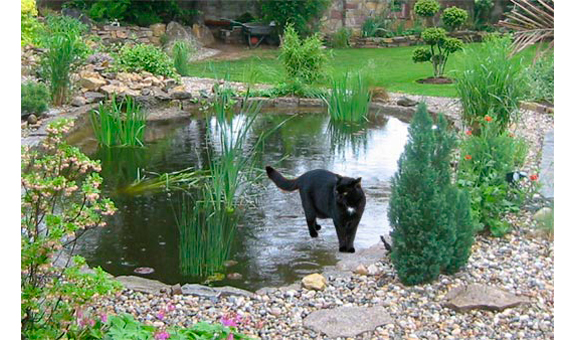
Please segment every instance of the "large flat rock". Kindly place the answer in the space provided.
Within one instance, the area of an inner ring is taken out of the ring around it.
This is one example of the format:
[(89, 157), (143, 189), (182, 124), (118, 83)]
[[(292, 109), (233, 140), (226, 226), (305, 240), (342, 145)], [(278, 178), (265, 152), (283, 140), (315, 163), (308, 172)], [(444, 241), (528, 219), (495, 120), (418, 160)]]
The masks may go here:
[(516, 295), (502, 290), (496, 287), (477, 284), (472, 284), (467, 286), (461, 286), (454, 288), (448, 292), (445, 298), (447, 301), (444, 305), (457, 311), (466, 311), (474, 309), (480, 309), (496, 311), (500, 311), (509, 308), (518, 306), (525, 303), (529, 303), (529, 298)]
[(115, 279), (122, 283), (126, 289), (130, 289), (134, 291), (150, 294), (158, 294), (171, 291), (171, 286), (170, 286), (159, 281), (155, 280), (148, 279), (136, 276), (119, 276)]
[(254, 294), (248, 291), (243, 290), (238, 288), (228, 286), (222, 287), (211, 287), (205, 286), (198, 284), (184, 284), (181, 288), (183, 295), (190, 295), (203, 297), (210, 298), (216, 298), (222, 296), (239, 296), (252, 297)]
[(303, 325), (308, 328), (313, 329), (314, 331), (323, 333), (330, 337), (353, 337), (367, 331), (373, 331), (377, 327), (383, 325), (388, 324), (393, 322), (390, 316), (386, 311), (384, 307), (339, 307), (332, 309), (325, 309), (316, 311), (312, 313), (303, 320)]

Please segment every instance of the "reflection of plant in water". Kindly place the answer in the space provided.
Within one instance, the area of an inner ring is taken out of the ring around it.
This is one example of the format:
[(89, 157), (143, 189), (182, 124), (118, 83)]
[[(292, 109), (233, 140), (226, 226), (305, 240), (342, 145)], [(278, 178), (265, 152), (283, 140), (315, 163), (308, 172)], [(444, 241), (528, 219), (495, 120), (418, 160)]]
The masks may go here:
[(142, 148), (125, 148), (101, 147), (92, 158), (99, 159), (101, 162), (102, 169), (101, 173), (105, 184), (109, 187), (116, 190), (134, 181), (139, 175), (140, 169), (146, 162), (146, 149)]
[(365, 152), (367, 148), (367, 144), (369, 132), (366, 122), (358, 123), (338, 122), (330, 121), (328, 127), (328, 131), (331, 143), (331, 151), (340, 154), (344, 154), (346, 149), (350, 148), (356, 157), (362, 149)]

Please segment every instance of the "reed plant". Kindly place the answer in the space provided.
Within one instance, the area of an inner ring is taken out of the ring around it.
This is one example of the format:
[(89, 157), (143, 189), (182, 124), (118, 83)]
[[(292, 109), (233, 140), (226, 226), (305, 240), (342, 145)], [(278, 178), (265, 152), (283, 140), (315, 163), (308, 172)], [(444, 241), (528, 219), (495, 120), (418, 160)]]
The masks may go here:
[(367, 115), (369, 111), (371, 96), (368, 85), (361, 73), (353, 75), (346, 73), (344, 76), (332, 78), (331, 85), (331, 92), (322, 97), (328, 108), (328, 111), (333, 121), (362, 122), (367, 121)]
[(517, 62), (509, 56), (512, 44), (511, 37), (503, 37), (491, 36), (478, 46), (468, 46), (464, 48), (462, 58), (463, 66), (456, 76), (457, 81), (455, 87), (460, 98), (463, 110), (462, 117), (467, 125), (472, 127), (476, 134), (480, 124), (485, 115), (488, 114), (495, 118), (502, 133), (511, 122), (518, 120), (519, 114), (519, 104), (521, 99), (525, 98), (529, 89), (527, 85), (524, 67), (521, 61)]
[(175, 68), (178, 74), (182, 76), (190, 76), (190, 67), (189, 60), (192, 55), (194, 51), (190, 43), (182, 40), (178, 40), (173, 44), (172, 49), (172, 56)]
[(136, 102), (132, 98), (128, 96), (121, 102), (116, 101), (115, 95), (109, 104), (100, 104), (98, 110), (92, 111), (90, 116), (93, 129), (99, 144), (109, 147), (114, 146), (143, 146), (144, 135), (146, 124), (146, 114)]

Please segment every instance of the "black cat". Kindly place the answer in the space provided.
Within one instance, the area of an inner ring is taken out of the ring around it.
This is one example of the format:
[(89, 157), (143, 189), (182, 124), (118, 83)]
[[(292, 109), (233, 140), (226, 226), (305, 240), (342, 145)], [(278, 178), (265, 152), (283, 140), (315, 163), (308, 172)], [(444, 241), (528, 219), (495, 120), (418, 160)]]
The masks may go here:
[(311, 237), (317, 237), (321, 226), (316, 223), (316, 218), (332, 218), (335, 226), (339, 242), (339, 252), (355, 253), (354, 241), (358, 225), (363, 214), (366, 202), (365, 195), (361, 187), (361, 177), (356, 179), (335, 174), (329, 171), (320, 169), (307, 172), (295, 179), (289, 180), (285, 178), (277, 171), (271, 167), (267, 166), (266, 171), (269, 178), (282, 190), (291, 191), (299, 190), (300, 195), (309, 231)]

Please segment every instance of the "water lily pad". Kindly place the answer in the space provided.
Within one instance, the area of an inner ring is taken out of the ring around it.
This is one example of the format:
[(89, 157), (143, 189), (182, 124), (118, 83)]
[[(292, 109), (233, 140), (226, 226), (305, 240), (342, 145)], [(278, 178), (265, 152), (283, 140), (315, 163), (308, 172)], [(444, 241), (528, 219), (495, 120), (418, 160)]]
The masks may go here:
[(226, 267), (230, 267), (234, 266), (239, 263), (238, 262), (234, 260), (230, 260), (226, 261), (222, 264)]
[(155, 270), (153, 268), (149, 267), (139, 267), (135, 269), (134, 268), (134, 273), (138, 274), (142, 274), (144, 275), (153, 273)]

